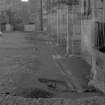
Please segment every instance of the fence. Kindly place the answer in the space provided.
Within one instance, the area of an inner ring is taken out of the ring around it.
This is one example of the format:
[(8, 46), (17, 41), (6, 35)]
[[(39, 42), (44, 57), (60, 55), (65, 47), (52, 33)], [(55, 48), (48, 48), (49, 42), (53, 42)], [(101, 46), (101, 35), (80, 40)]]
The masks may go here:
[[(69, 2), (69, 3), (63, 0), (62, 2), (62, 0), (58, 2), (54, 2), (54, 1), (50, 0), (46, 3), (48, 3), (48, 31), (50, 32), (51, 36), (52, 34), (55, 35), (57, 45), (64, 46), (65, 52), (65, 54), (75, 54), (73, 55), (78, 54), (76, 55), (80, 54), (80, 38), (75, 38), (77, 37), (75, 36), (79, 37), (78, 36), (80, 37), (81, 32), (80, 34), (81, 26), (80, 28), (81, 23), (79, 19), (78, 20), (80, 13), (78, 12), (81, 12), (80, 7), (80, 3), (76, 1), (79, 1), (77, 0), (73, 0)], [(56, 5), (54, 4), (57, 3)], [(77, 42), (78, 44), (75, 43)]]

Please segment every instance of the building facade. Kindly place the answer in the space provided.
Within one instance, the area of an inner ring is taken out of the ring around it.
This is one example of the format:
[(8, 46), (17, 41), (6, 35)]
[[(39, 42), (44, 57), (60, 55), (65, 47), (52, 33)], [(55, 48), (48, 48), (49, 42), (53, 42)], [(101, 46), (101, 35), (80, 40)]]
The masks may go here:
[[(81, 25), (80, 38), (80, 46), (81, 50), (80, 51), (81, 57), (87, 61), (91, 66), (91, 72), (93, 75), (89, 83), (89, 85), (93, 85), (94, 86), (98, 89), (104, 92), (105, 92), (105, 59), (104, 61), (105, 55), (104, 51), (105, 41), (105, 17), (105, 0), (81, 0), (81, 7), (83, 7), (79, 10), (81, 10), (81, 16), (80, 23), (81, 21), (80, 27)], [(74, 29), (78, 30), (75, 28), (74, 28)]]
[[(92, 70), (94, 77), (93, 75), (93, 80), (89, 83), (92, 84), (97, 88), (103, 91), (104, 93), (105, 91), (105, 61), (104, 59), (105, 55), (104, 50), (105, 52), (104, 48), (105, 44), (105, 17), (104, 19), (105, 15), (105, 0), (93, 0), (91, 1), (91, 5), (92, 15), (90, 19), (88, 19), (84, 20), (84, 26), (86, 26), (85, 30), (86, 30), (88, 31), (83, 31), (86, 33), (82, 35), (82, 36), (84, 43), (81, 45), (84, 45), (83, 49), (87, 52), (88, 52), (87, 55), (88, 55), (87, 59), (89, 60), (87, 60), (92, 66)], [(83, 37), (84, 35), (84, 39)], [(86, 50), (87, 49), (89, 50)]]
[[(51, 11), (48, 15), (48, 23), (49, 21), (48, 27), (50, 31), (51, 32), (60, 39), (63, 35), (66, 42), (66, 50), (69, 55), (78, 56), (82, 57), (85, 60), (92, 66), (91, 71), (92, 77), (89, 83), (89, 85), (93, 85), (94, 86), (98, 89), (104, 92), (105, 92), (105, 53), (104, 55), (105, 47), (105, 24), (105, 0), (76, 0), (76, 3), (75, 0), (72, 2), (66, 3), (66, 6), (64, 6), (65, 5), (65, 2), (63, 2), (63, 7), (62, 5), (63, 9), (59, 8), (59, 5), (56, 5), (56, 11), (55, 13), (51, 13)], [(62, 16), (65, 16), (65, 20), (63, 24), (62, 24), (64, 17)], [(65, 9), (64, 7), (65, 7), (67, 8)], [(62, 29), (63, 31), (63, 32), (61, 31)]]

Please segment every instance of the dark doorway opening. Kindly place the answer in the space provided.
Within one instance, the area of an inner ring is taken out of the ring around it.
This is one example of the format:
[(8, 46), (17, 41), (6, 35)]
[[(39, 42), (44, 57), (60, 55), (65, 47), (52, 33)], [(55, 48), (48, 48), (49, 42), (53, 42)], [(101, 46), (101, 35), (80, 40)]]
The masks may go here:
[(104, 52), (105, 52), (105, 23), (97, 22), (96, 23), (96, 30), (95, 37), (96, 35), (95, 42), (95, 46), (99, 51)]
[(6, 23), (1, 23), (1, 31), (4, 32), (6, 31)]

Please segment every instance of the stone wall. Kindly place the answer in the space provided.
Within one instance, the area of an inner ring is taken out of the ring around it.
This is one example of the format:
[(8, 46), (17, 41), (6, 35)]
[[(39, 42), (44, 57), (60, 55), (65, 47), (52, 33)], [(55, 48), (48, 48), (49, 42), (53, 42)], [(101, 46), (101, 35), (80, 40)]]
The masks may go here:
[(96, 21), (103, 22), (105, 22), (105, 17), (104, 19), (105, 15), (105, 0), (96, 0), (93, 5), (94, 5), (94, 12)]
[(82, 53), (83, 59), (84, 57), (86, 61), (90, 64), (92, 63), (91, 59), (92, 61), (92, 53), (93, 55), (92, 51), (94, 43), (93, 39), (94, 33), (94, 27), (95, 23), (94, 25), (94, 20), (82, 20), (81, 29), (81, 45)]
[(96, 50), (95, 52), (96, 56), (96, 75), (94, 80), (96, 88), (100, 89), (101, 90), (105, 93), (105, 54)]
[(82, 20), (82, 35), (81, 39), (82, 43), (81, 45), (82, 49), (83, 58), (85, 58), (85, 59), (88, 63), (92, 65), (92, 72), (94, 76), (93, 75), (93, 79), (92, 82), (91, 80), (89, 84), (93, 85), (100, 90), (104, 92), (105, 92), (105, 62), (104, 57), (105, 59), (105, 54), (102, 53), (95, 49), (95, 36), (96, 38), (95, 29), (95, 24), (96, 26), (95, 22), (105, 22), (105, 17), (104, 19), (105, 13), (104, 15), (105, 10), (104, 6), (105, 7), (104, 3), (105, 5), (105, 1), (102, 2), (101, 0), (98, 0), (92, 4), (94, 8), (92, 8), (92, 12), (94, 12), (94, 14), (91, 19), (88, 20), (84, 19), (86, 20)]

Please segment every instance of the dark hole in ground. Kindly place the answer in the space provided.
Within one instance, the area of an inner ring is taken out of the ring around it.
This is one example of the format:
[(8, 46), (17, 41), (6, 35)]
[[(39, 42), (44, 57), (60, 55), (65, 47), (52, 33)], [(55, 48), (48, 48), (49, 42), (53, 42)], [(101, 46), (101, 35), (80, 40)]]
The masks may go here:
[(0, 94), (4, 95), (8, 96), (6, 95), (10, 95), (10, 92), (3, 92), (5, 93), (0, 93)]
[(53, 93), (48, 92), (48, 91), (36, 88), (37, 89), (35, 89), (28, 94), (27, 97), (36, 98), (52, 98), (54, 96)]
[(25, 89), (19, 93), (17, 91), (15, 94), (15, 91), (13, 95), (16, 96), (20, 96), (26, 98), (53, 98), (54, 96), (54, 94), (46, 90), (38, 88), (34, 88), (36, 89)]

